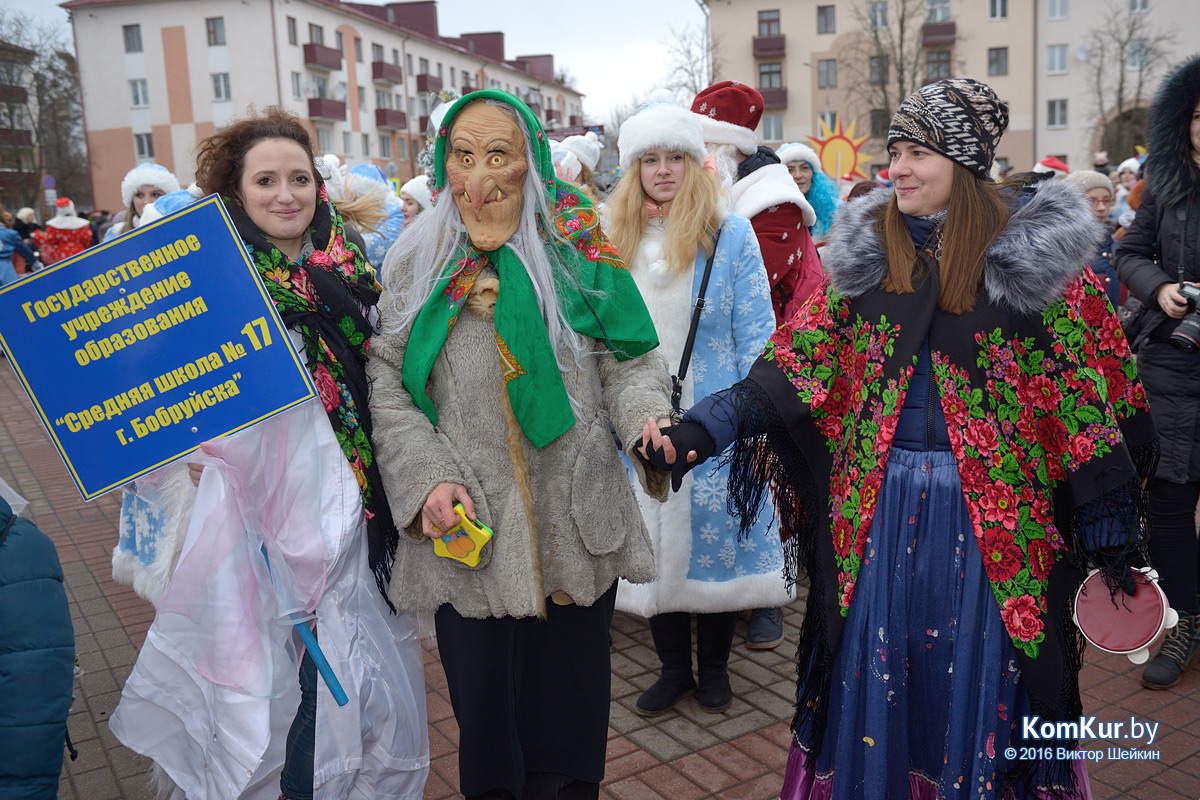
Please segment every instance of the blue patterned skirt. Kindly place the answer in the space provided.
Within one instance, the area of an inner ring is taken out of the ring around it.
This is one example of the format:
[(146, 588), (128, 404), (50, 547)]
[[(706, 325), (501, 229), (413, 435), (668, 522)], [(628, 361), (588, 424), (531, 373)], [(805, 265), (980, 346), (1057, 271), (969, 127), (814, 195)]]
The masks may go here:
[[(1031, 712), (1029, 697), (1020, 680), (1015, 651), (1007, 635), (972, 529), (952, 452), (893, 449), (834, 666), (829, 716), (815, 769), (805, 749), (807, 731), (797, 731), (781, 796), (785, 800), (804, 798), (848, 800), (897, 800), (901, 798), (994, 798), (997, 777), (1011, 765), (1003, 754), (1010, 741), (1020, 747), (1020, 719)], [(1083, 762), (1075, 762), (1077, 797), (1091, 798)]]

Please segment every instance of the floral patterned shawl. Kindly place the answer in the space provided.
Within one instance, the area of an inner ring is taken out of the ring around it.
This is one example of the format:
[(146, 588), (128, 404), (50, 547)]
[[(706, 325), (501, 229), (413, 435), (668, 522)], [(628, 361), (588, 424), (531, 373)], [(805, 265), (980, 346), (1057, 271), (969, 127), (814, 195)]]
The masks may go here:
[(252, 259), (285, 324), (301, 332), (309, 370), (340, 446), (357, 479), (367, 522), (368, 562), (385, 601), (398, 539), (373, 453), (365, 362), (372, 326), (364, 315), (377, 301), (381, 289), (374, 271), (357, 247), (345, 238), (341, 219), (322, 185), (309, 234), (314, 250), (298, 265), (266, 238), (239, 205), (225, 198), (225, 204), (244, 243), (250, 247)]

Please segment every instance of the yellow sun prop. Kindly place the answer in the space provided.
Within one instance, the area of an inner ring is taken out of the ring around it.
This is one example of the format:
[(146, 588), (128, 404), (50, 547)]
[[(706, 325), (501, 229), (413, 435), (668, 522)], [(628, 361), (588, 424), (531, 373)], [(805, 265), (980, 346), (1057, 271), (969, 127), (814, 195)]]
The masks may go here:
[(814, 145), (821, 161), (823, 171), (828, 175), (851, 179), (867, 180), (868, 176), (859, 167), (868, 164), (872, 161), (872, 157), (861, 152), (861, 148), (868, 139), (867, 134), (855, 139), (855, 130), (856, 120), (851, 122), (848, 128), (843, 131), (841, 115), (838, 115), (836, 131), (831, 130), (823, 119), (819, 120), (822, 138), (807, 137)]

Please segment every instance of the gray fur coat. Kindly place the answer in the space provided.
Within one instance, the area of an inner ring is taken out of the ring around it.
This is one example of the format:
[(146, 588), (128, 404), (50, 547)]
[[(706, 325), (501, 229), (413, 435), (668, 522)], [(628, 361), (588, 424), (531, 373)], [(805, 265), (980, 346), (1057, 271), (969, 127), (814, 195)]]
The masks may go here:
[[(547, 600), (590, 606), (620, 577), (640, 583), (656, 578), (652, 548), (632, 487), (610, 431), (610, 422), (621, 442), (636, 442), (647, 417), (664, 418), (670, 408), (668, 367), (656, 350), (622, 363), (607, 353), (590, 357), (585, 368), (563, 375), (567, 390), (580, 403), (575, 426), (539, 451), (520, 434), (508, 408), (492, 317), (496, 282), (481, 276), (435, 364), (427, 389), (439, 414), (437, 427), (415, 406), (400, 380), (408, 333), (381, 333), (372, 338), (368, 367), (375, 451), (395, 521), (410, 534), (401, 536), (388, 595), (399, 610), (433, 610), (448, 602), (465, 618), (542, 616)], [(433, 541), (421, 535), (419, 515), (429, 493), (442, 481), (462, 484), (473, 500), (478, 518), (494, 531), (488, 562), (473, 569), (434, 554)], [(410, 268), (389, 258), (384, 273), (398, 277), (381, 298), (379, 308), (394, 307), (388, 293), (406, 293)], [(634, 456), (635, 468), (647, 491), (663, 500), (666, 494), (665, 472), (647, 474), (639, 457)]]

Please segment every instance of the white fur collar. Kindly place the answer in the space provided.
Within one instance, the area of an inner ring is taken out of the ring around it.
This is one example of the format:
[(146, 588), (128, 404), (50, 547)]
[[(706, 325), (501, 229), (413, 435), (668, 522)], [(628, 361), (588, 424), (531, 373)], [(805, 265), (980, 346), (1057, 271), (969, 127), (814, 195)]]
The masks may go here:
[(769, 207), (786, 203), (793, 203), (801, 209), (805, 226), (811, 227), (817, 221), (815, 212), (795, 183), (784, 164), (770, 164), (756, 170), (749, 175), (735, 182), (729, 189), (733, 212), (749, 220)]
[[(1075, 188), (1058, 180), (1044, 181), (1020, 199), (1025, 201), (1013, 211), (1009, 223), (987, 251), (983, 283), (991, 302), (1024, 314), (1037, 312), (1062, 293), (1079, 272), (1084, 259), (1092, 255), (1103, 240), (1104, 232)], [(875, 222), (890, 198), (891, 192), (872, 192), (843, 206), (821, 260), (834, 288), (853, 298), (878, 288), (887, 270), (886, 253), (875, 229)]]

